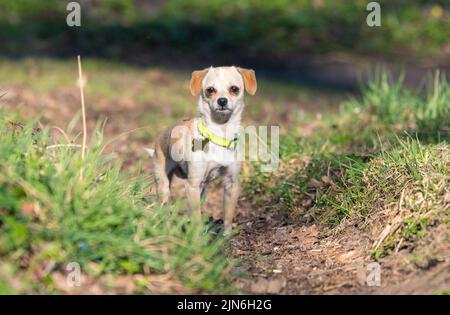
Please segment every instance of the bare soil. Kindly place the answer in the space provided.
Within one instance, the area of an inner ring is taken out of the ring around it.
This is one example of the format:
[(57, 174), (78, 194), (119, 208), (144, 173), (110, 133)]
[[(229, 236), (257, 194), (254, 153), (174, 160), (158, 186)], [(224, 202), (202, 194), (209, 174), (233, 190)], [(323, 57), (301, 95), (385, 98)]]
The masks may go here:
[(287, 218), (282, 209), (272, 210), (243, 207), (238, 219), (240, 231), (231, 241), (231, 249), (234, 256), (242, 259), (242, 268), (253, 278), (249, 280), (241, 280), (239, 284), (244, 292), (255, 293), (308, 294), (428, 294), (448, 290), (450, 286), (450, 269), (448, 245), (449, 233), (447, 229), (432, 230), (429, 234), (429, 238), (418, 245), (418, 251), (422, 253), (424, 247), (440, 244), (446, 247), (445, 252), (438, 252), (436, 247), (420, 268), (409, 262), (409, 252), (399, 252), (379, 261), (380, 271), (380, 286), (370, 286), (371, 263), (375, 262), (370, 254), (370, 247), (373, 242), (365, 231), (349, 223), (345, 228), (344, 232), (334, 235), (325, 227), (293, 221)]

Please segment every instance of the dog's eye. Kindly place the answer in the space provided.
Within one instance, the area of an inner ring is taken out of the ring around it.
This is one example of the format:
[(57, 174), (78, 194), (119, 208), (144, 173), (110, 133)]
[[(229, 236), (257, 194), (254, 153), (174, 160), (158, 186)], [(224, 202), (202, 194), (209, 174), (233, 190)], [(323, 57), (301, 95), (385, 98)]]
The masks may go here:
[(239, 88), (239, 87), (232, 85), (234, 86), (231, 86), (229, 90), (230, 90), (230, 93), (234, 94), (238, 94), (240, 89)]
[(216, 92), (215, 88), (213, 87), (208, 87), (206, 90), (206, 94), (209, 96)]

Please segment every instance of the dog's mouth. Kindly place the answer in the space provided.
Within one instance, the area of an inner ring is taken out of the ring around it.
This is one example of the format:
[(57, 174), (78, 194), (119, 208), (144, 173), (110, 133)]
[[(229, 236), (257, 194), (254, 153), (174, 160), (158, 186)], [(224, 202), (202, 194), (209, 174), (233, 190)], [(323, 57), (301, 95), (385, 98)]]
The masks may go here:
[(213, 110), (212, 115), (213, 120), (218, 123), (223, 124), (227, 122), (230, 118), (232, 114), (232, 110), (228, 108), (217, 108)]
[(216, 109), (215, 110), (215, 111), (224, 112), (231, 112), (231, 109), (224, 107), (220, 107)]

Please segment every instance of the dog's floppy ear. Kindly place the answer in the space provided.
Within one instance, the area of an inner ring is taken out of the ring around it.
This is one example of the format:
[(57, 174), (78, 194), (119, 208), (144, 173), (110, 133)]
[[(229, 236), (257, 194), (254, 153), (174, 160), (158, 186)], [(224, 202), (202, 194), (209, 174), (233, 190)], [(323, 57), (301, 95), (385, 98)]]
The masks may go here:
[(255, 73), (255, 71), (251, 69), (247, 69), (238, 67), (236, 68), (242, 76), (244, 81), (244, 86), (246, 90), (250, 95), (254, 95), (256, 93), (257, 87), (257, 83)]
[(199, 94), (201, 90), (202, 81), (208, 71), (208, 69), (204, 69), (204, 70), (193, 71), (191, 77), (190, 86), (190, 90), (193, 96), (195, 96)]

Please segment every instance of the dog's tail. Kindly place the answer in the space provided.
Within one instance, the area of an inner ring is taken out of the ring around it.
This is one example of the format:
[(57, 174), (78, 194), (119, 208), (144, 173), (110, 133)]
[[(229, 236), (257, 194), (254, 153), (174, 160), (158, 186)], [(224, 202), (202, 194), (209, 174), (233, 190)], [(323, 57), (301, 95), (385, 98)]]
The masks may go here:
[(154, 157), (155, 151), (154, 149), (148, 148), (144, 148), (144, 150), (151, 156), (149, 157)]

